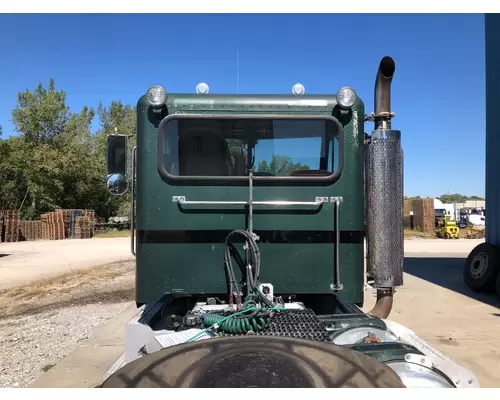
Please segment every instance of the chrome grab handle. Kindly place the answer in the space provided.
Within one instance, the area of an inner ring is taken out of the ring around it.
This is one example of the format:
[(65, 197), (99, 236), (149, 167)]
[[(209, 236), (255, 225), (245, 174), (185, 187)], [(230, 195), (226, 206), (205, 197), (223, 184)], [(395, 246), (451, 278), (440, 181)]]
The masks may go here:
[(134, 199), (135, 193), (135, 179), (136, 157), (136, 152), (137, 146), (134, 146), (132, 150), (132, 157), (131, 188), (131, 251), (134, 256), (136, 255), (135, 248), (135, 223), (134, 225), (135, 219), (135, 209), (134, 211), (135, 203)]
[[(315, 201), (252, 201), (252, 205), (263, 205), (286, 206), (299, 206), (303, 205), (310, 206), (318, 206), (329, 202), (329, 197), (316, 197)], [(172, 199), (173, 202), (183, 205), (250, 205), (249, 201), (202, 201), (193, 200), (189, 201), (183, 196), (173, 196)]]
[(335, 252), (334, 256), (335, 260), (334, 271), (334, 282), (331, 286), (332, 291), (339, 291), (343, 290), (343, 285), (340, 281), (340, 220), (339, 222), (340, 214), (340, 204), (343, 200), (342, 197), (333, 197), (329, 200), (335, 204), (334, 220), (335, 232)]

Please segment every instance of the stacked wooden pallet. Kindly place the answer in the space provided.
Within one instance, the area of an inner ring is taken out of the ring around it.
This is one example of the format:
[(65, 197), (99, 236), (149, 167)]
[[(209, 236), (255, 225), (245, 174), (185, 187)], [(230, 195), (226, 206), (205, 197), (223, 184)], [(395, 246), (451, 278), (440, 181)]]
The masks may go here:
[(49, 240), (60, 240), (65, 239), (65, 232), (64, 217), (62, 211), (58, 210), (49, 214)]
[(466, 232), (466, 238), (469, 239), (484, 239), (485, 237), (485, 229), (483, 228), (468, 228)]
[(19, 241), (30, 241), (42, 239), (42, 221), (38, 220), (34, 220), (30, 221), (20, 221), (19, 236)]
[(71, 211), (73, 210), (65, 209), (63, 210), (61, 210), (63, 216), (64, 230), (64, 238), (70, 238), (71, 236), (71, 231), (70, 233), (71, 225)]
[(3, 217), (3, 223), (1, 235), (2, 237), (2, 241), (7, 242), (19, 242), (19, 223), (20, 219), (18, 210), (0, 210)]
[(94, 210), (86, 209), (85, 209), (83, 215), (88, 218), (89, 218), (90, 229), (90, 233), (91, 237), (95, 234), (94, 233), (96, 222), (96, 217), (95, 212)]
[(75, 239), (88, 239), (92, 237), (93, 224), (90, 218), (85, 216), (77, 216), (76, 218), (75, 231)]
[(403, 211), (404, 227), (406, 229), (412, 229), (412, 219), (410, 213), (410, 200), (406, 199), (404, 201), (404, 213)]
[(64, 209), (59, 211), (61, 211), (63, 215), (63, 220), (65, 228), (65, 238), (75, 238), (76, 217), (84, 215), (84, 210), (78, 209)]
[(65, 210), (58, 210), (42, 214), (40, 220), (28, 221), (19, 221), (19, 212), (10, 210), (0, 210), (0, 237), (5, 238), (5, 241), (32, 240), (60, 240), (68, 238), (75, 238), (77, 239), (93, 237), (96, 221), (94, 210), (74, 209), (69, 209)]
[(418, 230), (422, 232), (431, 233), (435, 232), (435, 218), (434, 203), (434, 199), (416, 199), (412, 201), (413, 207), (413, 221), (414, 229)]
[(45, 214), (41, 214), (40, 218), (41, 224), (41, 239), (46, 240), (50, 239), (49, 238), (49, 222), (48, 224), (49, 213), (43, 213)]

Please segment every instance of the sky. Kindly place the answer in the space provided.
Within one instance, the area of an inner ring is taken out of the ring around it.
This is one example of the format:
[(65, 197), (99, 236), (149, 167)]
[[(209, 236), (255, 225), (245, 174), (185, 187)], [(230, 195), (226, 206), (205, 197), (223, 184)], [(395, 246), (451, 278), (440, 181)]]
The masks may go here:
[[(373, 94), (375, 75), (381, 58), (388, 55), (394, 58), (397, 66), (392, 86), (392, 108), (396, 115), (392, 122), (393, 129), (401, 130), (404, 153), (405, 196), (439, 196), (447, 192), (484, 196), (485, 138), (485, 93), (484, 14), (382, 14), (264, 15), (254, 14), (198, 15), (194, 14), (84, 15), (3, 15), (0, 20), (0, 123), (3, 127), (3, 138), (17, 134), (10, 120), (20, 91), (34, 89), (40, 81), (47, 87), (51, 77), (55, 79), (56, 89), (67, 91), (67, 103), (73, 112), (79, 112), (85, 104), (97, 108), (100, 100), (106, 105), (117, 99), (133, 106), (151, 85), (160, 84), (170, 92), (194, 92), (197, 82), (208, 82), (211, 93), (236, 93), (238, 89), (236, 54), (239, 53), (239, 93), (290, 93), (294, 83), (299, 82), (305, 86), (307, 94), (335, 94), (341, 86), (352, 86), (365, 103), (366, 113), (373, 112)], [(371, 132), (373, 124), (367, 123), (364, 130)], [(92, 126), (94, 131), (100, 126), (97, 119)]]

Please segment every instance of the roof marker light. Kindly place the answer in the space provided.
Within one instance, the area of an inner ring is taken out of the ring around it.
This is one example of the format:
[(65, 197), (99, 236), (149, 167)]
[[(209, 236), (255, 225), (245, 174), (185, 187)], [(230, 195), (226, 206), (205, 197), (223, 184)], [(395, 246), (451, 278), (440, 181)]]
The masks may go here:
[(349, 108), (353, 106), (356, 102), (357, 100), (357, 95), (353, 88), (349, 87), (342, 87), (337, 93), (336, 98), (337, 96), (337, 101), (340, 106), (344, 108)]
[(208, 94), (209, 92), (209, 87), (207, 83), (203, 82), (200, 82), (196, 87), (196, 92), (199, 94)]
[(150, 105), (155, 108), (159, 108), (161, 107), (166, 103), (167, 99), (167, 93), (165, 89), (161, 86), (157, 85), (155, 85), (148, 90), (147, 95), (147, 99)]
[(305, 87), (301, 83), (297, 83), (293, 85), (292, 89), (292, 93), (296, 95), (301, 95), (305, 93)]

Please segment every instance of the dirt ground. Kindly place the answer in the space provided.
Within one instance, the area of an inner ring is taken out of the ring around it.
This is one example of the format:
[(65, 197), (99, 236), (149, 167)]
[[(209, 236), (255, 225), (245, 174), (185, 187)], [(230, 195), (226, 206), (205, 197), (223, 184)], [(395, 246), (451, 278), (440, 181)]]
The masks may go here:
[[(129, 304), (133, 296), (133, 262), (103, 267), (91, 266), (132, 258), (129, 251), (129, 238), (112, 238), (75, 241), (4, 243), (0, 244), (0, 254), (11, 254), (0, 258), (0, 292), (0, 344), (1, 349), (0, 376), (8, 370), (13, 372), (0, 386), (26, 386), (68, 353), (91, 333)], [(462, 280), (463, 259), (481, 240), (407, 239), (405, 243), (405, 263), (404, 286), (396, 292), (393, 312), (389, 318), (405, 325), (445, 354), (475, 373), (482, 387), (500, 387), (500, 378), (497, 373), (500, 362), (500, 302), (495, 295), (474, 294), (467, 289)], [(374, 298), (371, 291), (366, 291), (365, 310), (372, 308)], [(46, 278), (43, 282), (37, 281), (42, 277)]]
[(57, 241), (47, 240), (7, 243), (0, 243), (0, 289), (70, 272), (80, 269), (121, 261), (129, 261), (134, 259), (130, 251), (130, 238), (122, 237), (118, 238), (107, 238)]

